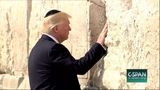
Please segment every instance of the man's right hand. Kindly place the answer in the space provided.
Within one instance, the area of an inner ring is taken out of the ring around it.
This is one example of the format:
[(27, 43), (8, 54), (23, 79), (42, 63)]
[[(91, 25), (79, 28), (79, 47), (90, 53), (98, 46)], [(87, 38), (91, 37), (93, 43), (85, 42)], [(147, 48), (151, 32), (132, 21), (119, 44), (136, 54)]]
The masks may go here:
[(98, 40), (97, 38), (97, 43), (98, 43), (104, 46), (105, 38), (107, 36), (108, 28), (108, 27), (107, 20), (103, 28), (103, 29), (99, 35)]

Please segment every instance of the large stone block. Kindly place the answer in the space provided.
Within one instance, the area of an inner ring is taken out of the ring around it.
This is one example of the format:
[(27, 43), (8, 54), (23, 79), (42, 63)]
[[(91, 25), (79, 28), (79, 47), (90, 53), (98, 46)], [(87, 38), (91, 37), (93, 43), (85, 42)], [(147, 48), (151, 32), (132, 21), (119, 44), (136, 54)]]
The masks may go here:
[(4, 74), (0, 74), (0, 89), (2, 89), (2, 86)]
[(3, 89), (17, 89), (24, 78), (22, 77), (15, 76), (11, 75), (6, 75), (3, 77), (2, 88)]
[[(100, 0), (90, 0), (89, 11), (89, 30), (91, 34), (90, 35), (90, 45), (91, 45), (96, 42), (97, 38), (98, 38), (99, 34), (101, 31), (102, 30), (107, 18), (106, 17), (105, 3)], [(102, 58), (90, 71), (90, 73), (89, 80), (87, 85), (90, 86), (87, 88), (94, 89), (106, 89), (103, 84), (102, 81), (104, 66), (104, 62)]]
[(19, 86), (18, 89), (22, 90), (25, 89), (30, 89), (29, 78), (27, 74), (25, 77), (24, 75), (24, 78), (22, 82)]
[(0, 0), (1, 15), (0, 13), (1, 18), (0, 23), (1, 28), (0, 37), (1, 42), (0, 47), (0, 59), (1, 63), (0, 64), (0, 68), (1, 72), (5, 73), (16, 74), (21, 73), (25, 73), (26, 71), (25, 72), (27, 57), (27, 38), (26, 21), (26, 1), (6, 1), (2, 0), (1, 2)]
[[(103, 80), (103, 84), (110, 89), (122, 89), (120, 88), (127, 89), (158, 89), (159, 87), (159, 67), (155, 67), (155, 66), (159, 66), (159, 13), (159, 7), (158, 0), (140, 0), (142, 1), (136, 0), (106, 0), (106, 7), (108, 11), (106, 14), (108, 18), (109, 26), (108, 36), (106, 39), (106, 43), (108, 44), (109, 48), (108, 54), (105, 58), (104, 73)], [(148, 79), (147, 83), (130, 83), (126, 82), (126, 69), (148, 69)], [(112, 86), (113, 81), (116, 86)], [(109, 77), (113, 76), (113, 78)]]

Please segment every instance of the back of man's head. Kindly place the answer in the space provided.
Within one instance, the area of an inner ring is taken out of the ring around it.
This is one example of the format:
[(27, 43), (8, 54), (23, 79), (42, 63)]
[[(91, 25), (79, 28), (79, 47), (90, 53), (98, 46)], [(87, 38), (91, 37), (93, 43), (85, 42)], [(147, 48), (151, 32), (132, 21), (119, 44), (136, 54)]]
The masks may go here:
[(42, 32), (49, 33), (52, 29), (53, 28), (57, 25), (61, 23), (67, 19), (71, 17), (71, 16), (64, 12), (62, 12), (58, 10), (51, 10), (49, 11), (48, 11), (44, 17), (43, 23), (43, 27)]

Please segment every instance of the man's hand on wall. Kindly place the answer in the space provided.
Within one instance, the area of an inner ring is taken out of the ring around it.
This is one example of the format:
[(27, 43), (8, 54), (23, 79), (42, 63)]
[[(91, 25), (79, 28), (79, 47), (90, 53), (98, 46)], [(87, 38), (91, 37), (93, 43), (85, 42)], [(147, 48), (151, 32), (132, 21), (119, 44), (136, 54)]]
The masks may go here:
[(104, 46), (105, 38), (107, 36), (108, 28), (107, 20), (100, 34), (99, 35), (99, 36), (97, 40), (97, 44), (98, 43)]

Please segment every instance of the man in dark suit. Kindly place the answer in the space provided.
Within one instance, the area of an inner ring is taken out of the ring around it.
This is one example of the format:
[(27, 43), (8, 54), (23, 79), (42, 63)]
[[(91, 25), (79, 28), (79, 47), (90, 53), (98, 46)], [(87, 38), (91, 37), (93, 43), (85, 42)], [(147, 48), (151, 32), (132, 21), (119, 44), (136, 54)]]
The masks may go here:
[(103, 56), (107, 53), (107, 49), (103, 46), (104, 44), (105, 36), (107, 32), (107, 24), (105, 25), (96, 42), (85, 55), (85, 56), (77, 60), (72, 56), (66, 47), (61, 44), (62, 42), (68, 38), (68, 34), (71, 29), (69, 25), (70, 24), (69, 19), (70, 16), (66, 13), (56, 10), (50, 10), (46, 15), (43, 22), (43, 30), (44, 32), (42, 36), (33, 48), (30, 54), (28, 64), (30, 86), (32, 90), (80, 90), (80, 87), (79, 82), (77, 76), (78, 74), (82, 75), (86, 73), (96, 62), (100, 60), (102, 56)]

